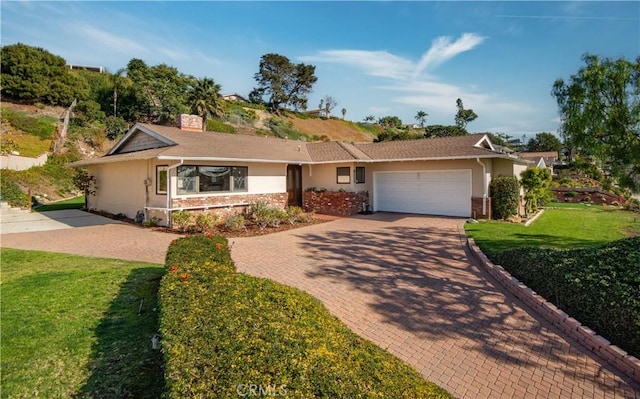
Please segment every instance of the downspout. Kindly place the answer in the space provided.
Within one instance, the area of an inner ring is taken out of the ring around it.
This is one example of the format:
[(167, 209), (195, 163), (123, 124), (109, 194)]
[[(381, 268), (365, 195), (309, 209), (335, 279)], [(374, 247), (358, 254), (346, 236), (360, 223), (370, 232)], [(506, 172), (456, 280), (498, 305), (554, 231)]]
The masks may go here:
[(488, 193), (487, 183), (486, 172), (486, 165), (482, 162), (480, 160), (477, 156), (476, 161), (482, 166), (483, 186), (483, 194), (482, 201), (483, 199), (482, 208), (482, 212), (483, 216), (486, 216), (486, 209)]
[(171, 182), (171, 175), (170, 171), (184, 164), (184, 159), (180, 159), (179, 163), (172, 165), (167, 168), (167, 197), (166, 201), (167, 217), (167, 227), (171, 227), (171, 210), (170, 212), (171, 206), (171, 195), (172, 191)]

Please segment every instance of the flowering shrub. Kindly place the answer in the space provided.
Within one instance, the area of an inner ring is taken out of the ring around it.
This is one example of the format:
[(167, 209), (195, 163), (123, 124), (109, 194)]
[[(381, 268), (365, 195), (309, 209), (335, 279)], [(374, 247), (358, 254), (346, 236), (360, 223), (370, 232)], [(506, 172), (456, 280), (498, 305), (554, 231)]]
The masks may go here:
[(447, 392), (420, 377), (416, 371), (387, 352), (354, 334), (326, 310), (318, 300), (296, 289), (267, 280), (235, 272), (227, 240), (218, 236), (196, 235), (176, 240), (169, 248), (165, 262), (169, 272), (163, 277), (159, 293), (161, 345), (165, 359), (166, 398), (237, 397), (246, 392), (243, 387), (250, 384), (276, 387), (281, 396), (296, 398), (327, 397), (450, 398)]
[(171, 218), (172, 224), (175, 229), (182, 231), (186, 231), (191, 224), (193, 215), (188, 211), (182, 210), (172, 212)]

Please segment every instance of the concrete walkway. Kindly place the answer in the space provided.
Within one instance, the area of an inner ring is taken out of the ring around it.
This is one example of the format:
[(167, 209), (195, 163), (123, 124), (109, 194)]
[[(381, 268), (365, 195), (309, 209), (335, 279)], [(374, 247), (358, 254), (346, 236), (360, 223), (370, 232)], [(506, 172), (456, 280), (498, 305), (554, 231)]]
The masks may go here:
[(297, 287), (320, 299), (330, 311), (357, 333), (391, 352), (417, 369), (425, 378), (439, 384), (458, 398), (640, 398), (638, 385), (556, 329), (507, 292), (490, 276), (470, 261), (464, 247), (463, 220), (388, 214), (359, 216), (260, 237), (230, 239), (232, 254), (239, 271)]

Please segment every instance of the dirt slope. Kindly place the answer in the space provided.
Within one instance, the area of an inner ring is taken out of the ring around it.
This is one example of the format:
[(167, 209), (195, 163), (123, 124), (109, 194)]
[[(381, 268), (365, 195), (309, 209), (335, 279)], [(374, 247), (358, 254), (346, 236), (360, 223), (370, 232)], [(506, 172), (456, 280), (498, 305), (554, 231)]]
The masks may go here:
[(315, 135), (320, 136), (326, 136), (331, 140), (349, 142), (371, 142), (375, 137), (371, 134), (360, 131), (352, 127), (340, 120), (332, 119), (325, 120), (320, 118), (306, 119), (287, 117), (286, 119), (292, 122), (294, 128), (311, 136)]

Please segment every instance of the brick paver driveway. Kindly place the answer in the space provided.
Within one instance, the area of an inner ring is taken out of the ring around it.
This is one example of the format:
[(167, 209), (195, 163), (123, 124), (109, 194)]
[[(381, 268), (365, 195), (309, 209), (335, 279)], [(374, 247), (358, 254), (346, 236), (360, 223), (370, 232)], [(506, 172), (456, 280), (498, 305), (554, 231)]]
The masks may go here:
[(460, 398), (639, 398), (638, 385), (572, 340), (562, 336), (560, 332), (499, 286), (491, 277), (470, 261), (464, 247), (463, 220), (380, 213), (370, 216), (359, 216), (260, 237), (231, 239), (233, 257), (239, 271), (273, 280), (302, 289), (320, 299), (328, 309), (357, 333), (388, 350), (414, 367), (427, 379), (438, 384)]

